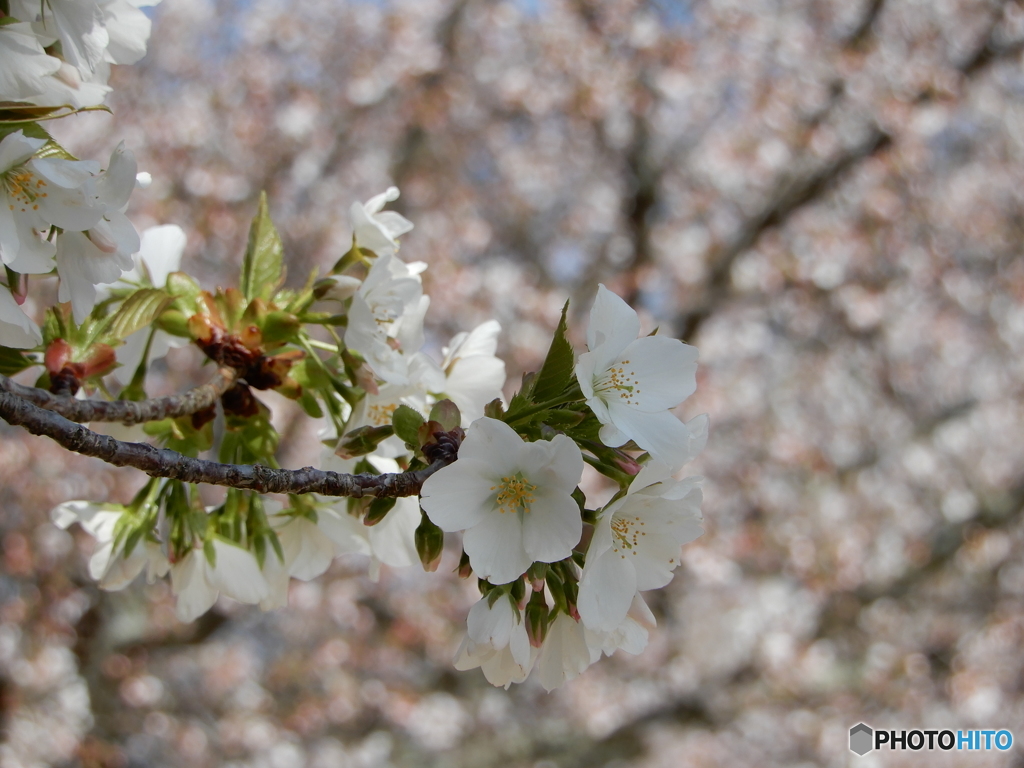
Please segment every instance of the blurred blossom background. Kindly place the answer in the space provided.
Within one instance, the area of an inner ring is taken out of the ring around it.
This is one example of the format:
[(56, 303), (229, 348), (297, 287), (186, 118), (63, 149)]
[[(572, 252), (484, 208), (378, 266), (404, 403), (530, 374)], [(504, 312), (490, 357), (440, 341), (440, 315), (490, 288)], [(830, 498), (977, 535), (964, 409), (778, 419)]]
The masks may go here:
[[(176, 222), (190, 234), (184, 268), (209, 287), (234, 283), (259, 191), (267, 190), (293, 284), (333, 264), (350, 246), (348, 207), (396, 184), (403, 194), (393, 207), (415, 222), (400, 256), (427, 262), (428, 349), (436, 354), (453, 334), (496, 316), (512, 394), (522, 372), (538, 368), (566, 297), (579, 349), (596, 284), (603, 282), (635, 305), (645, 323), (700, 347), (698, 390), (677, 415), (711, 414), (711, 440), (691, 471), (705, 476), (705, 536), (686, 547), (673, 584), (650, 597), (660, 624), (643, 656), (606, 659), (550, 695), (533, 680), (506, 692), (450, 665), (477, 590), (452, 574), (458, 552), (449, 551), (437, 574), (388, 570), (375, 585), (359, 558), (341, 559), (319, 581), (293, 584), (289, 609), (270, 613), (224, 601), (194, 625), (177, 624), (167, 582), (103, 594), (86, 574), (91, 538), (52, 526), (47, 513), (64, 499), (128, 501), (143, 479), (0, 426), (0, 765), (21, 766), (627, 768), (964, 764), (957, 753), (888, 753), (856, 759), (847, 749), (848, 729), (861, 720), (883, 728), (1008, 728), (1024, 741), (1024, 403), (1024, 263), (1018, 258), (1024, 221), (1024, 3), (990, 0), (165, 0), (157, 9), (149, 53), (139, 65), (114, 69), (113, 115), (89, 114), (53, 126), (79, 158), (104, 158), (123, 137), (155, 182), (132, 198), (137, 227)], [(282, 463), (295, 468), (316, 459), (318, 426), (269, 395), (283, 439)], [(152, 393), (178, 392), (205, 379), (198, 350), (185, 348), (156, 366)], [(971, 766), (1024, 765), (1018, 745), (1010, 751), (970, 755)]]

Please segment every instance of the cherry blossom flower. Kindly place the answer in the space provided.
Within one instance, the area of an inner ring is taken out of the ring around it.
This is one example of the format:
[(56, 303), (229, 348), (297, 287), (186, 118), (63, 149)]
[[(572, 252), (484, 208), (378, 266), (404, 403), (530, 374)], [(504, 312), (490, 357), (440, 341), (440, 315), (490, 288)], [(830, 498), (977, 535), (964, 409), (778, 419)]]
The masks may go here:
[(484, 406), (495, 399), (501, 399), (506, 376), (505, 363), (495, 356), (497, 340), (501, 327), (497, 321), (491, 320), (478, 326), (470, 332), (457, 334), (443, 351), (444, 358), (440, 368), (443, 373), (443, 380), (432, 390), (453, 401), (460, 410), (464, 427), (483, 416)]
[[(269, 519), (278, 537), (284, 557), (282, 561), (275, 550), (268, 548), (264, 559), (263, 574), (269, 586), (269, 594), (260, 601), (260, 607), (264, 610), (287, 606), (288, 585), (292, 577), (305, 581), (318, 577), (328, 569), (337, 552), (336, 541), (328, 534), (336, 514), (332, 509), (318, 510), (317, 523), (302, 515), (272, 515)], [(271, 506), (270, 501), (263, 501), (266, 506)]]
[(80, 232), (96, 225), (105, 213), (97, 193), (94, 175), (100, 170), (97, 163), (86, 161), (71, 161), (58, 158), (33, 158), (34, 153), (45, 144), (45, 140), (26, 137), (20, 129), (0, 140), (0, 258), (16, 272), (34, 274), (50, 272), (54, 263), (55, 245), (41, 236), (54, 225), (68, 232)]
[(463, 544), (475, 574), (496, 584), (511, 582), (525, 572), (533, 562), (554, 562), (570, 556), (581, 535), (582, 523), (578, 506), (571, 496), (582, 475), (583, 464), (580, 450), (569, 437), (557, 435), (550, 441), (527, 443), (509, 426), (500, 421), (485, 417), (473, 422), (459, 451), (459, 460), (428, 478), (421, 490), (421, 505), (432, 521), (444, 531), (464, 531)]
[(613, 631), (624, 621), (637, 592), (662, 587), (671, 582), (673, 570), (680, 564), (680, 547), (702, 535), (700, 505), (702, 498), (698, 477), (690, 477), (680, 481), (673, 480), (667, 466), (652, 461), (637, 474), (625, 495), (607, 506), (596, 523), (579, 587), (578, 611), (588, 629), (604, 632)]
[(177, 598), (176, 615), (181, 622), (193, 621), (212, 607), (221, 593), (242, 603), (255, 604), (269, 596), (270, 588), (261, 571), (254, 555), (234, 543), (216, 536), (211, 540), (216, 562), (211, 564), (202, 548), (191, 550), (170, 568), (172, 591)]
[(377, 256), (394, 255), (397, 251), (399, 246), (397, 238), (413, 229), (413, 224), (407, 219), (396, 212), (382, 210), (385, 204), (397, 200), (400, 194), (397, 187), (391, 186), (383, 193), (373, 197), (364, 204), (357, 202), (353, 203), (349, 211), (356, 243), (360, 248), (374, 252)]
[(61, 68), (61, 60), (45, 54), (42, 45), (28, 23), (16, 23), (0, 26), (0, 100), (15, 101), (25, 101), (44, 92), (47, 87), (48, 78)]
[(429, 303), (429, 297), (423, 295), (420, 274), (426, 265), (422, 263), (407, 264), (386, 254), (375, 261), (366, 278), (352, 298), (344, 341), (346, 346), (362, 355), (378, 377), (392, 384), (409, 384), (409, 359), (424, 344), (423, 319)]
[(455, 656), (454, 665), (457, 670), (463, 671), (480, 667), (488, 681), (493, 685), (507, 688), (513, 683), (522, 683), (530, 673), (537, 656), (537, 650), (531, 646), (523, 617), (513, 606), (509, 599), (503, 595), (492, 603), (486, 597), (477, 602), (470, 611), (467, 622), (467, 634)]
[(112, 153), (106, 172), (97, 179), (96, 186), (102, 214), (99, 220), (85, 232), (65, 232), (58, 240), (56, 255), (58, 273), (61, 279), (57, 299), (62, 302), (71, 301), (75, 322), (82, 323), (97, 302), (97, 285), (112, 283), (133, 266), (132, 255), (140, 250), (141, 243), (138, 233), (122, 211), (135, 187), (137, 166), (134, 156), (122, 143)]
[(638, 591), (633, 597), (626, 615), (622, 622), (611, 631), (595, 631), (585, 625), (584, 635), (591, 652), (599, 658), (601, 653), (609, 657), (619, 649), (633, 655), (641, 653), (646, 647), (649, 637), (649, 632), (656, 627), (656, 619)]
[(100, 0), (99, 5), (103, 23), (108, 33), (108, 42), (105, 54), (105, 61), (115, 64), (134, 64), (144, 57), (151, 31), (151, 20), (140, 8), (156, 6), (161, 0)]
[[(319, 525), (336, 544), (338, 554), (366, 554), (370, 559), (369, 576), (374, 582), (379, 579), (381, 565), (399, 568), (420, 564), (415, 542), (415, 532), (421, 521), (420, 507), (415, 497), (400, 497), (384, 519), (372, 526), (367, 526), (358, 518), (348, 513), (346, 500), (319, 499), (323, 506), (318, 506)], [(327, 449), (321, 456), (321, 465), (323, 469), (344, 473), (353, 473), (358, 459), (343, 460)], [(394, 459), (373, 454), (360, 458), (367, 459), (376, 473), (394, 473), (402, 471)], [(331, 515), (325, 518), (325, 512)]]
[(690, 458), (690, 437), (687, 427), (668, 412), (696, 390), (697, 349), (677, 340), (659, 336), (638, 337), (641, 325), (638, 316), (623, 300), (601, 285), (591, 313), (587, 336), (589, 351), (580, 356), (576, 366), (576, 376), (588, 404), (603, 425), (599, 437), (605, 445), (616, 447), (632, 440), (653, 457), (677, 469)]
[(32, 22), (34, 30), (43, 40), (46, 45), (59, 41), (64, 59), (84, 74), (91, 73), (103, 59), (109, 40), (109, 35), (103, 23), (103, 15), (96, 0), (49, 0), (44, 4), (29, 0), (10, 0), (9, 6), (11, 15), (23, 21)]
[(115, 545), (115, 535), (119, 522), (126, 511), (123, 506), (110, 504), (99, 504), (86, 501), (68, 501), (52, 509), (51, 518), (58, 527), (65, 529), (77, 521), (98, 543), (90, 559), (88, 568), (90, 576), (105, 590), (116, 591), (125, 588), (145, 569), (150, 583), (167, 574), (170, 564), (160, 545), (143, 537), (126, 556), (124, 549), (125, 541), (124, 537)]

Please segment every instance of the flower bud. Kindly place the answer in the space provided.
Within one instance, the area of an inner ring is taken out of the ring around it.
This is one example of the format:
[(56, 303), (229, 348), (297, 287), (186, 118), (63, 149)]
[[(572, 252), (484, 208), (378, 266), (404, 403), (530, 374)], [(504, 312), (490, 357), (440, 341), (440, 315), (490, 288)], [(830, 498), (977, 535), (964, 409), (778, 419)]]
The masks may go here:
[(72, 351), (70, 344), (61, 337), (52, 341), (45, 351), (44, 362), (46, 369), (51, 376), (58, 373), (70, 362)]
[(444, 532), (430, 520), (425, 513), (421, 513), (421, 522), (415, 533), (415, 545), (425, 571), (430, 572), (436, 571), (442, 556), (444, 541)]
[(108, 372), (116, 364), (116, 354), (114, 350), (111, 346), (104, 344), (95, 344), (90, 351), (90, 355), (82, 365), (81, 376), (84, 378), (96, 376), (100, 376)]
[(525, 609), (525, 620), (526, 628), (532, 647), (540, 648), (545, 638), (549, 622), (549, 610), (544, 598), (543, 592), (533, 592)]
[(193, 340), (203, 343), (209, 343), (213, 341), (215, 332), (213, 324), (208, 316), (199, 314), (195, 314), (190, 317), (187, 322), (188, 331)]

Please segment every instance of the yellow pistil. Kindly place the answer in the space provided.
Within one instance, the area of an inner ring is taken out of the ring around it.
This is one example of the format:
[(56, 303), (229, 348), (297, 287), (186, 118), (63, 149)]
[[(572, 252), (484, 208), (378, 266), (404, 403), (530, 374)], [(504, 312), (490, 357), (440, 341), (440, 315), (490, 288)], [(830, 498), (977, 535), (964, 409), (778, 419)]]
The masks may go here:
[(640, 394), (639, 383), (633, 370), (626, 367), (630, 365), (630, 360), (623, 360), (608, 369), (603, 376), (596, 379), (594, 383), (594, 391), (600, 393), (610, 393), (610, 397), (616, 397), (626, 405), (637, 406), (639, 401), (635, 398)]
[(530, 508), (535, 500), (533, 493), (537, 487), (526, 480), (520, 472), (514, 475), (502, 477), (500, 485), (490, 487), (492, 491), (498, 491), (495, 502), (500, 512), (530, 512)]

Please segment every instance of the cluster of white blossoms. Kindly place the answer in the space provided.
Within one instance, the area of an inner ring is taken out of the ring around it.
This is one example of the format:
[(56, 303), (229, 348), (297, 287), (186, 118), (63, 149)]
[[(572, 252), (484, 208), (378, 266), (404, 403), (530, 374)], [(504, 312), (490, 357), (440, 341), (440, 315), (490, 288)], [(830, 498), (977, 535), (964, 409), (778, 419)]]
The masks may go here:
[[(475, 576), (483, 597), (469, 612), (467, 636), (454, 657), (457, 669), (481, 668), (491, 684), (507, 687), (533, 674), (549, 690), (575, 677), (604, 654), (641, 652), (656, 621), (641, 593), (668, 585), (680, 560), (680, 547), (702, 534), (700, 478), (676, 478), (707, 442), (707, 416), (683, 423), (671, 412), (696, 389), (697, 350), (675, 339), (642, 333), (639, 317), (620, 297), (599, 285), (587, 332), (587, 350), (577, 357), (566, 337), (565, 311), (540, 372), (528, 375), (512, 400), (504, 400), (505, 364), (496, 356), (501, 328), (493, 319), (452, 338), (437, 359), (426, 352), (424, 263), (401, 260), (399, 238), (414, 229), (410, 220), (384, 207), (400, 198), (395, 187), (349, 209), (353, 244), (330, 271), (298, 289), (284, 286), (283, 247), (262, 197), (243, 260), (239, 286), (208, 293), (179, 268), (187, 237), (177, 225), (154, 227), (139, 235), (125, 214), (132, 191), (146, 181), (122, 143), (105, 164), (75, 159), (31, 119), (55, 118), (103, 103), (110, 64), (133, 63), (144, 55), (151, 25), (139, 0), (0, 0), (0, 341), (0, 360), (7, 374), (43, 364), (38, 386), (68, 396), (85, 387), (91, 393), (143, 401), (147, 366), (173, 347), (192, 344), (231, 375), (219, 403), (135, 426), (133, 440), (148, 435), (173, 451), (193, 457), (212, 450), (221, 463), (275, 466), (277, 441), (268, 410), (251, 391), (274, 389), (323, 422), (321, 468), (344, 473), (409, 473), (420, 498), (326, 498), (309, 493), (273, 498), (231, 487), (223, 504), (204, 508), (196, 485), (153, 477), (127, 505), (70, 500), (53, 510), (52, 519), (64, 529), (76, 522), (97, 541), (88, 571), (103, 589), (122, 590), (144, 571), (149, 581), (169, 577), (179, 619), (191, 622), (224, 597), (270, 610), (287, 604), (290, 581), (316, 579), (342, 554), (364, 555), (375, 580), (382, 566), (438, 568), (446, 542), (458, 547), (460, 577)], [(23, 310), (30, 276), (58, 276), (57, 305), (40, 325)], [(593, 509), (580, 487), (586, 463), (619, 485), (610, 502)]]
[[(577, 676), (593, 662), (620, 649), (636, 654), (645, 647), (654, 619), (640, 592), (667, 586), (680, 560), (680, 547), (702, 535), (699, 478), (673, 479), (673, 475), (702, 450), (708, 436), (706, 415), (683, 424), (669, 412), (696, 390), (696, 349), (660, 335), (637, 338), (641, 326), (635, 311), (602, 285), (590, 315), (587, 350), (575, 365), (576, 380), (588, 406), (601, 424), (599, 439), (608, 447), (619, 447), (632, 440), (632, 447), (646, 449), (650, 455), (626, 489), (597, 513), (592, 524), (585, 525), (574, 492), (581, 480), (584, 456), (576, 442), (559, 433), (547, 440), (526, 443), (507, 423), (485, 417), (471, 424), (457, 462), (430, 477), (423, 486), (421, 503), (427, 515), (444, 531), (463, 531), (463, 547), (474, 573), (495, 587), (471, 610), (467, 635), (455, 658), (458, 669), (481, 667), (488, 680), (499, 687), (522, 681), (536, 668), (540, 682), (548, 691)], [(575, 581), (578, 587), (555, 596), (540, 564), (561, 563), (560, 582)], [(531, 599), (541, 610), (530, 613)]]
[(107, 84), (111, 64), (133, 64), (145, 55), (151, 24), (141, 7), (157, 5), (159, 0), (9, 0), (6, 4), (8, 15), (0, 18), (0, 100), (47, 106), (91, 107), (101, 104), (111, 89)]
[(136, 159), (122, 144), (113, 152), (105, 168), (93, 161), (78, 161), (50, 141), (38, 124), (23, 125), (18, 108), (31, 107), (27, 114), (56, 116), (57, 111), (100, 106), (111, 89), (106, 84), (112, 64), (132, 64), (144, 56), (152, 24), (140, 7), (154, 5), (160, 0), (7, 0), (0, 15), (0, 99), (15, 116), (0, 123), (0, 259), (7, 268), (7, 284), (0, 283), (0, 345), (24, 350), (42, 343), (40, 328), (20, 309), (26, 294), (23, 275), (47, 275), (55, 270), (60, 278), (59, 301), (71, 302), (76, 322), (81, 323), (95, 305), (97, 286), (113, 282), (132, 267), (132, 255), (140, 250), (140, 236), (123, 212), (137, 183)]

